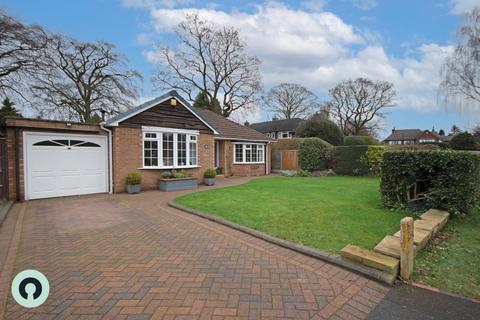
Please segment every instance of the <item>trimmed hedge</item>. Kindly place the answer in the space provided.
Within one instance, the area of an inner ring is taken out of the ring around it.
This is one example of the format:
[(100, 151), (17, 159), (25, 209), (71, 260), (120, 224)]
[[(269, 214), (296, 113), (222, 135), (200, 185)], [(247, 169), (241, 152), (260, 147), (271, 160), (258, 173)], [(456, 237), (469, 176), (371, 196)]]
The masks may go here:
[(384, 145), (370, 145), (367, 149), (366, 153), (360, 157), (360, 161), (368, 166), (371, 174), (376, 176), (380, 175), (381, 171), (381, 167), (384, 153), (388, 150), (388, 147)]
[(429, 150), (439, 150), (441, 149), (439, 145), (435, 144), (421, 144), (417, 145), (388, 145), (388, 148), (393, 151), (410, 151)]
[(361, 145), (378, 145), (379, 143), (376, 139), (370, 136), (346, 136), (344, 140), (344, 146)]
[(446, 210), (452, 214), (467, 213), (479, 201), (480, 181), (480, 153), (460, 151), (389, 151), (384, 154), (381, 173), (381, 188), (382, 202), (385, 207), (405, 207), (420, 210), (433, 208)]
[(292, 138), (290, 139), (281, 139), (272, 144), (272, 151), (281, 150), (298, 150), (301, 143), (304, 139), (305, 138)]
[(361, 161), (362, 158), (368, 150), (369, 146), (365, 145), (361, 146), (339, 146), (335, 147), (332, 153), (332, 156), (329, 162), (330, 166), (336, 174), (345, 175), (367, 175), (370, 170), (368, 165)]
[(467, 132), (463, 132), (456, 135), (451, 139), (450, 144), (451, 148), (455, 150), (478, 150), (479, 146), (476, 138), (471, 134)]
[(313, 116), (313, 117), (299, 125), (296, 130), (296, 134), (300, 137), (316, 137), (321, 139), (335, 146), (339, 145), (343, 145), (344, 141), (344, 136), (342, 130), (333, 121), (323, 118), (320, 116)]
[(323, 170), (327, 168), (327, 161), (329, 158), (332, 150), (332, 146), (327, 142), (319, 138), (306, 138), (300, 145), (298, 155), (298, 161), (301, 169), (309, 171), (314, 171)]

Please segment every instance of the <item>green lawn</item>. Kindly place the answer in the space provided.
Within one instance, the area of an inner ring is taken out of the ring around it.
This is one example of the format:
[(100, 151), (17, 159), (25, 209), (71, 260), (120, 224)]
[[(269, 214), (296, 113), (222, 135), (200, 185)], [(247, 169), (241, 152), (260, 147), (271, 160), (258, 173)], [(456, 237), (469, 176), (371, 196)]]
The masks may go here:
[(338, 252), (346, 245), (351, 243), (371, 250), (386, 234), (392, 234), (398, 230), (400, 221), (404, 214), (383, 209), (380, 204), (379, 179), (371, 177), (354, 177), (336, 176), (334, 177), (308, 178), (276, 177), (253, 180), (243, 185), (220, 189), (214, 189), (186, 195), (175, 200), (178, 204), (222, 217), (226, 219), (267, 233), (282, 238), (331, 252)]
[(476, 209), (467, 217), (463, 218), (453, 217), (435, 240), (430, 242), (426, 249), (421, 252), (417, 257), (415, 261), (415, 267), (414, 280), (421, 282), (450, 291), (475, 298), (480, 299), (480, 210)]

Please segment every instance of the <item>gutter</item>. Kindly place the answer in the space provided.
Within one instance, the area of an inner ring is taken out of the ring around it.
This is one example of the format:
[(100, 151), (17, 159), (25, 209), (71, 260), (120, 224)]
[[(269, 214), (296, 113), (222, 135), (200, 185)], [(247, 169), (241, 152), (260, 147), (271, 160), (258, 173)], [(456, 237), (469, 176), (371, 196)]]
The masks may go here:
[(240, 141), (250, 142), (259, 143), (267, 143), (276, 142), (274, 141), (268, 140), (250, 139), (239, 138), (229, 137), (219, 137), (214, 135), (214, 140), (223, 140)]
[(113, 168), (112, 163), (113, 165), (112, 156), (113, 158), (112, 145), (112, 132), (111, 130), (104, 127), (105, 122), (101, 122), (103, 123), (100, 123), (100, 128), (106, 132), (108, 133), (108, 160), (109, 166), (108, 170), (109, 172), (109, 194), (113, 194)]

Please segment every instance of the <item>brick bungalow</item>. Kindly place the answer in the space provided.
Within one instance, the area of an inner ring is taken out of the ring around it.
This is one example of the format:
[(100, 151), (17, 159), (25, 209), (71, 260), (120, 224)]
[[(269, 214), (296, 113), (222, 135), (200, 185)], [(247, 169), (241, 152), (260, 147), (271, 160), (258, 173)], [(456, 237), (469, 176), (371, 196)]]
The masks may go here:
[(76, 123), (65, 121), (40, 120), (17, 118), (7, 118), (8, 197), (13, 200), (24, 200), (73, 195), (108, 192), (123, 192), (125, 188), (124, 179), (129, 172), (137, 172), (143, 176), (142, 185), (143, 190), (157, 188), (157, 181), (163, 171), (184, 169), (201, 181), (205, 170), (212, 168), (220, 168), (225, 176), (257, 176), (269, 174), (270, 152), (271, 139), (259, 132), (231, 121), (213, 112), (194, 108), (173, 90), (166, 94), (112, 118), (99, 125)]

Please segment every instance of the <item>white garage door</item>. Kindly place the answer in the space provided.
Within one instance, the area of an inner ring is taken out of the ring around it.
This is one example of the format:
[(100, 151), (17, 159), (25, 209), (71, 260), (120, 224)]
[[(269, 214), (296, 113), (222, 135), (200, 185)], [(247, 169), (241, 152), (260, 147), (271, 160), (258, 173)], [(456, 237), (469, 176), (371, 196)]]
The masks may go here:
[(24, 137), (25, 189), (26, 199), (33, 199), (107, 192), (107, 140), (105, 136), (90, 135), (35, 133), (25, 132)]

